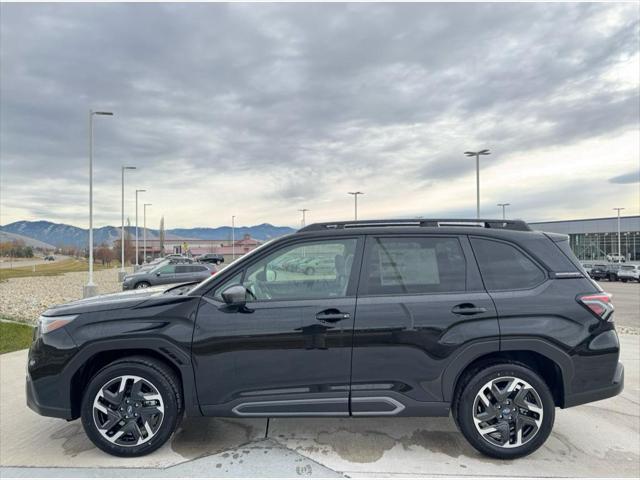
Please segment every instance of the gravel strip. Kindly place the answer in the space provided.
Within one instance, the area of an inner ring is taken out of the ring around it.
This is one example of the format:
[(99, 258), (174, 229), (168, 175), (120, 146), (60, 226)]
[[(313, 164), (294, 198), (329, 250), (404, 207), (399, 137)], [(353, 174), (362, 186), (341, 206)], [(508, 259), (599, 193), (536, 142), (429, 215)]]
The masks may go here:
[[(19, 321), (34, 324), (41, 313), (48, 308), (82, 298), (82, 288), (87, 282), (88, 272), (72, 272), (55, 276), (39, 276), (8, 279), (0, 283), (0, 317)], [(117, 292), (122, 290), (121, 284), (118, 280), (118, 268), (94, 271), (94, 281), (100, 294)]]

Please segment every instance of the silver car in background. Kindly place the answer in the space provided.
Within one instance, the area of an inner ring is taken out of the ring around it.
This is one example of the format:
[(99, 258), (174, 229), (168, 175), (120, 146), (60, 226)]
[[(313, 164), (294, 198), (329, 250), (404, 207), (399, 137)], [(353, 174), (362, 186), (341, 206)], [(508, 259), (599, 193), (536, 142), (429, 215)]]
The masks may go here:
[(197, 282), (207, 279), (217, 271), (214, 266), (209, 264), (181, 263), (163, 262), (148, 270), (144, 268), (132, 274), (126, 276), (123, 281), (123, 290), (146, 288), (155, 285), (178, 283)]

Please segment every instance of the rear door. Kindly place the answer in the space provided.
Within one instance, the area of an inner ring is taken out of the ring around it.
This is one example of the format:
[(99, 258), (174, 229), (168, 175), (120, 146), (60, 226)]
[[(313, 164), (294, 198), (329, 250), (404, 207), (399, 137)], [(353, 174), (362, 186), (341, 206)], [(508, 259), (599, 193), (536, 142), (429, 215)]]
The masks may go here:
[(484, 289), (466, 236), (425, 234), (396, 236), (376, 235), (367, 238), (358, 292), (357, 313), (354, 331), (351, 396), (352, 415), (408, 415), (447, 414), (448, 406), (443, 397), (443, 372), (464, 347), (473, 342), (482, 341), (488, 349), (499, 350), (498, 324), (493, 303)]

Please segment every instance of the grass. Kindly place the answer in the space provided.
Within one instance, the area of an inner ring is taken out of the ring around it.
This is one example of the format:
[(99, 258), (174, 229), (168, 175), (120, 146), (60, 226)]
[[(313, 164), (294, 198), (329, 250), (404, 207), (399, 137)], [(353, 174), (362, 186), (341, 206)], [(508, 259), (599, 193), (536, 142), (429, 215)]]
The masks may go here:
[[(58, 275), (71, 272), (88, 271), (88, 264), (87, 260), (71, 259), (56, 262), (41, 264), (35, 266), (35, 272), (33, 266), (27, 266), (12, 268), (6, 268), (0, 269), (0, 280), (5, 280), (10, 278), (14, 278), (38, 276), (49, 276)], [(99, 270), (109, 268), (113, 268), (113, 266), (104, 266), (101, 264), (94, 264), (94, 270)]]
[(26, 325), (8, 322), (0, 322), (0, 354), (21, 350), (29, 347), (32, 341), (33, 333), (33, 327)]

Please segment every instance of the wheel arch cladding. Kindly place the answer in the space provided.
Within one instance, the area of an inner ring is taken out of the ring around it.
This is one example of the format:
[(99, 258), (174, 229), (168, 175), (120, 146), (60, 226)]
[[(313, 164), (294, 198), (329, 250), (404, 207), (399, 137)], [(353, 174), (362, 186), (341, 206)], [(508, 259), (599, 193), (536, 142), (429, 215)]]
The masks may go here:
[(565, 389), (565, 380), (561, 367), (552, 359), (536, 351), (528, 350), (508, 350), (484, 354), (479, 356), (472, 360), (464, 367), (458, 370), (452, 386), (448, 390), (444, 392), (446, 401), (454, 401), (463, 385), (465, 378), (486, 367), (500, 363), (514, 363), (529, 368), (540, 376), (545, 382), (551, 391), (555, 405), (561, 407), (564, 405)]
[(153, 349), (143, 348), (136, 349), (118, 349), (106, 350), (98, 352), (89, 357), (72, 376), (70, 388), (71, 414), (74, 419), (80, 416), (82, 397), (85, 390), (91, 378), (104, 367), (118, 360), (128, 357), (146, 357), (159, 362), (168, 367), (178, 380), (178, 386), (186, 408), (188, 403), (185, 393), (188, 389), (189, 381), (185, 385), (184, 375), (180, 368), (165, 354)]

